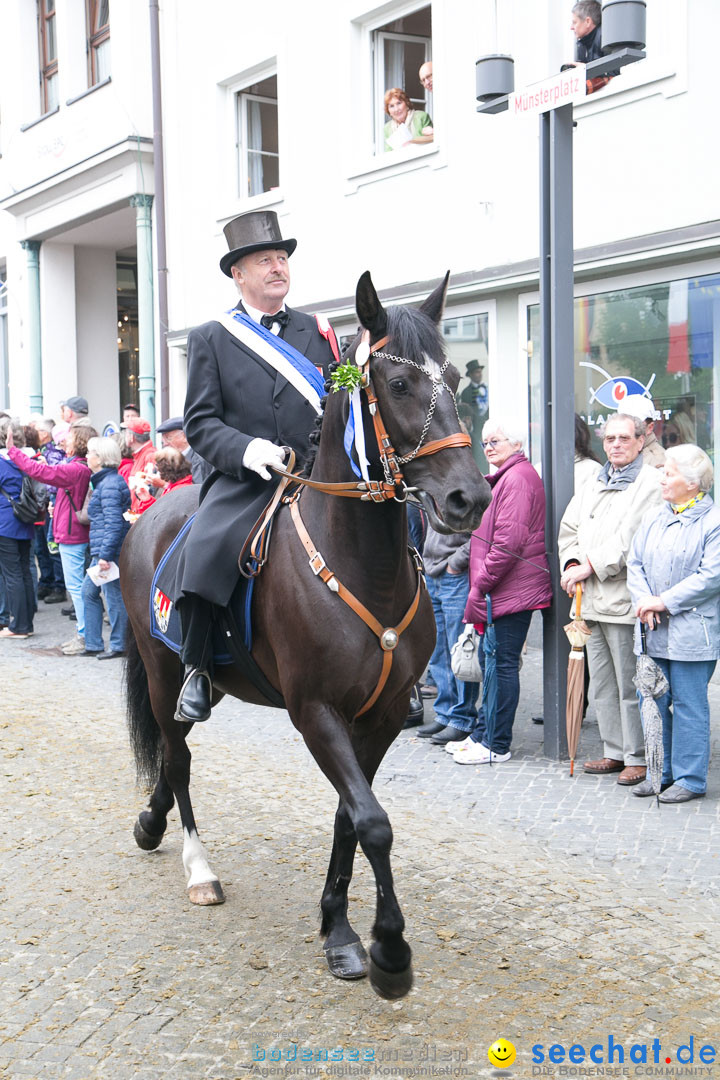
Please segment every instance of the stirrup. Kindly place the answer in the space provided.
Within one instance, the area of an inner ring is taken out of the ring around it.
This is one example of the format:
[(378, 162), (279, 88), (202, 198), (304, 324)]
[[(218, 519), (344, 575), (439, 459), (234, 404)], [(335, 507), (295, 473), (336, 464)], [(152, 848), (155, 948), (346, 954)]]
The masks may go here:
[[(176, 721), (183, 723), (190, 723), (203, 722), (209, 719), (211, 713), (212, 685), (212, 681), (209, 672), (204, 669), (200, 669), (188, 666), (185, 677), (178, 696), (174, 717)], [(208, 698), (210, 703), (206, 715), (192, 719), (182, 714), (181, 709), (184, 695), (189, 682), (194, 676), (205, 677), (208, 687)]]

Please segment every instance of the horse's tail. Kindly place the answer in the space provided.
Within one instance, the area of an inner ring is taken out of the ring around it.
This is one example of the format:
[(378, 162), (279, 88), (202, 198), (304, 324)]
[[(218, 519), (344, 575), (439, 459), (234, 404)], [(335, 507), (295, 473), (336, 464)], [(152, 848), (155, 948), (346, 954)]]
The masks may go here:
[(127, 653), (125, 668), (125, 689), (129, 735), (136, 765), (138, 784), (153, 788), (159, 779), (162, 758), (161, 732), (153, 713), (150, 699), (147, 672), (131, 625), (128, 621), (126, 649)]

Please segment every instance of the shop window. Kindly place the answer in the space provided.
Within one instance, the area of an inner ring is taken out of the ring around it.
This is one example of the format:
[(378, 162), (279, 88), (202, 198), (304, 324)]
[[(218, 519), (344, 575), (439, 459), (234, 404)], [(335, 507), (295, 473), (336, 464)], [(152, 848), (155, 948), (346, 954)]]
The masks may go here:
[(237, 134), (239, 194), (242, 199), (279, 188), (279, 161), (277, 75), (273, 74), (244, 88), (236, 94), (237, 110)]
[(109, 0), (86, 0), (87, 42), (89, 85), (94, 86), (110, 77), (110, 43)]
[(405, 92), (410, 102), (411, 109), (432, 115), (432, 92), (424, 87), (419, 76), (420, 67), (431, 60), (432, 53), (431, 20), (431, 6), (429, 5), (402, 17), (394, 19), (375, 29), (372, 34), (375, 152), (381, 154), (385, 152), (385, 124), (391, 119), (385, 111), (384, 98), (387, 90), (397, 88)]
[(41, 108), (43, 113), (52, 112), (58, 105), (58, 71), (55, 0), (38, 0), (38, 20), (39, 42), (41, 98)]
[[(714, 370), (720, 370), (720, 274), (596, 294), (575, 300), (575, 409), (587, 422), (593, 434), (593, 444), (598, 457), (604, 460), (599, 430), (607, 416), (620, 409), (626, 395), (647, 392), (661, 415), (655, 426), (656, 435), (665, 448), (682, 443), (696, 443), (716, 461), (715, 451), (720, 448), (720, 420), (715, 409)], [(536, 304), (528, 309), (531, 439), (530, 448), (533, 462), (539, 463), (541, 448), (541, 366), (540, 309)]]
[(460, 417), (465, 424), (473, 442), (473, 454), (478, 465), (485, 472), (489, 472), (489, 467), (481, 446), (482, 426), (488, 418), (489, 402), (487, 381), (488, 371), (488, 313), (477, 314), (446, 318), (442, 324), (442, 331), (445, 342), (447, 354), (461, 375), (457, 398)]

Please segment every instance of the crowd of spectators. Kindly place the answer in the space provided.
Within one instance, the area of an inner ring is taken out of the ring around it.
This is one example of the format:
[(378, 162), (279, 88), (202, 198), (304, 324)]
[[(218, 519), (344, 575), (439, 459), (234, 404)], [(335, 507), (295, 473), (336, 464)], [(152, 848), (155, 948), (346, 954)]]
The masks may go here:
[[(74, 624), (72, 636), (57, 645), (64, 655), (113, 659), (124, 655), (127, 618), (120, 587), (118, 561), (122, 542), (133, 521), (160, 497), (183, 485), (204, 480), (210, 471), (207, 463), (189, 448), (179, 416), (158, 426), (164, 447), (157, 451), (151, 436), (151, 427), (133, 403), (125, 406), (119, 431), (101, 438), (90, 419), (87, 399), (75, 395), (60, 403), (60, 422), (46, 416), (32, 416), (25, 425), (5, 413), (0, 413), (0, 639), (26, 639), (34, 634), (34, 617), (43, 604), (67, 604), (61, 611)], [(43, 504), (35, 522), (25, 522), (16, 515), (13, 504), (21, 498), (24, 477), (30, 478), (35, 490), (43, 493)], [(109, 644), (104, 644), (103, 627), (109, 623)]]
[[(663, 724), (664, 762), (660, 801), (680, 803), (705, 795), (710, 753), (708, 686), (720, 654), (720, 513), (710, 497), (714, 471), (708, 455), (683, 430), (681, 443), (657, 440), (654, 427), (660, 416), (648, 396), (634, 395), (604, 423), (604, 465), (592, 448), (589, 428), (578, 415), (575, 426), (574, 495), (563, 515), (558, 540), (562, 589), (573, 599), (581, 588), (580, 610), (568, 609), (587, 624), (587, 676), (603, 745), (603, 757), (584, 762), (585, 773), (611, 775), (640, 798), (654, 792), (646, 773), (644, 734), (634, 680), (636, 654), (646, 650), (665, 675), (669, 687), (658, 702)], [(208, 476), (208, 465), (187, 445), (181, 416), (158, 425), (163, 448), (154, 447), (150, 425), (130, 404), (117, 434), (100, 438), (90, 419), (87, 400), (76, 395), (61, 404), (61, 421), (35, 416), (26, 424), (0, 413), (0, 639), (30, 638), (39, 604), (72, 601), (62, 612), (76, 623), (74, 636), (59, 645), (64, 655), (111, 659), (124, 655), (127, 619), (116, 564), (129, 526), (159, 498)], [(438, 639), (428, 669), (424, 694), (435, 697), (433, 718), (418, 728), (417, 735), (446, 750), (459, 765), (508, 762), (519, 695), (522, 657), (533, 612), (564, 600), (553, 596), (545, 540), (545, 496), (542, 480), (524, 453), (524, 433), (511, 421), (489, 415), (482, 426), (481, 445), (491, 469), (492, 501), (475, 533), (445, 536), (413, 518), (413, 541), (422, 548)], [(484, 671), (483, 635), (493, 626), (495, 698), (489, 717), (482, 682), (459, 681), (451, 670), (451, 650), (468, 623), (480, 635), (479, 662)], [(35, 522), (24, 521), (14, 513), (27, 476), (45, 500)], [(423, 709), (418, 686), (407, 726), (420, 723)], [(473, 361), (467, 366), (474, 392), (480, 384), (482, 369)], [(458, 407), (474, 412), (467, 421), (479, 421), (477, 404), (459, 398)], [(103, 622), (109, 623), (109, 644), (103, 643)]]
[[(645, 742), (635, 682), (637, 654), (646, 650), (666, 676), (669, 690), (657, 701), (663, 721), (664, 765), (660, 801), (682, 803), (705, 795), (710, 751), (708, 685), (720, 653), (720, 514), (709, 494), (714, 472), (708, 455), (688, 439), (665, 450), (654, 434), (660, 415), (647, 395), (629, 397), (601, 429), (605, 463), (595, 454), (588, 425), (577, 415), (575, 430), (574, 495), (563, 515), (558, 538), (562, 590), (574, 599), (580, 587), (580, 611), (568, 603), (568, 616), (576, 615), (587, 624), (586, 704), (588, 683), (603, 745), (603, 757), (584, 762), (586, 774), (610, 775), (640, 798), (655, 793), (647, 773)], [(428, 698), (436, 694), (434, 716), (415, 733), (447, 751), (458, 764), (503, 763), (511, 758), (513, 724), (518, 703), (522, 654), (533, 611), (564, 603), (563, 593), (553, 598), (545, 542), (545, 498), (542, 480), (523, 452), (524, 434), (508, 421), (490, 415), (482, 427), (482, 445), (491, 468), (492, 503), (472, 536), (442, 537), (429, 530), (423, 557), (439, 636), (422, 691)], [(480, 668), (486, 666), (483, 640), (492, 619), (495, 698), (488, 717), (482, 684), (457, 680), (451, 669), (451, 649), (469, 623), (478, 631)]]

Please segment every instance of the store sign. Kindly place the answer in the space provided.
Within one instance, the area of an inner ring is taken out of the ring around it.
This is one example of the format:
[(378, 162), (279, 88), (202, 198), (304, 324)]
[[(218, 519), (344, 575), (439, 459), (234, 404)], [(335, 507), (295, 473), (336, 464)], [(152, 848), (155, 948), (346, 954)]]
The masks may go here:
[(625, 398), (632, 395), (643, 395), (650, 397), (650, 389), (655, 379), (654, 373), (646, 386), (632, 377), (626, 375), (614, 377), (598, 365), (582, 360), (578, 366), (589, 368), (599, 372), (605, 379), (598, 388), (590, 388), (590, 405), (597, 401), (603, 407), (617, 410), (620, 409)]
[(584, 99), (587, 95), (585, 64), (578, 65), (550, 78), (509, 95), (509, 113), (514, 116), (526, 116), (543, 113)]
[[(646, 385), (630, 376), (625, 375), (614, 377), (600, 366), (588, 361), (580, 361), (579, 366), (594, 370), (603, 375), (603, 381), (597, 388), (589, 387), (589, 406), (591, 407), (596, 403), (604, 409), (609, 410), (622, 411), (622, 405), (626, 398), (632, 395), (641, 395), (646, 397), (652, 402), (650, 389), (656, 379), (654, 373)], [(593, 415), (588, 408), (588, 414), (582, 417), (590, 427), (603, 425), (607, 418), (603, 413)], [(670, 416), (672, 409), (659, 409), (665, 421)]]

